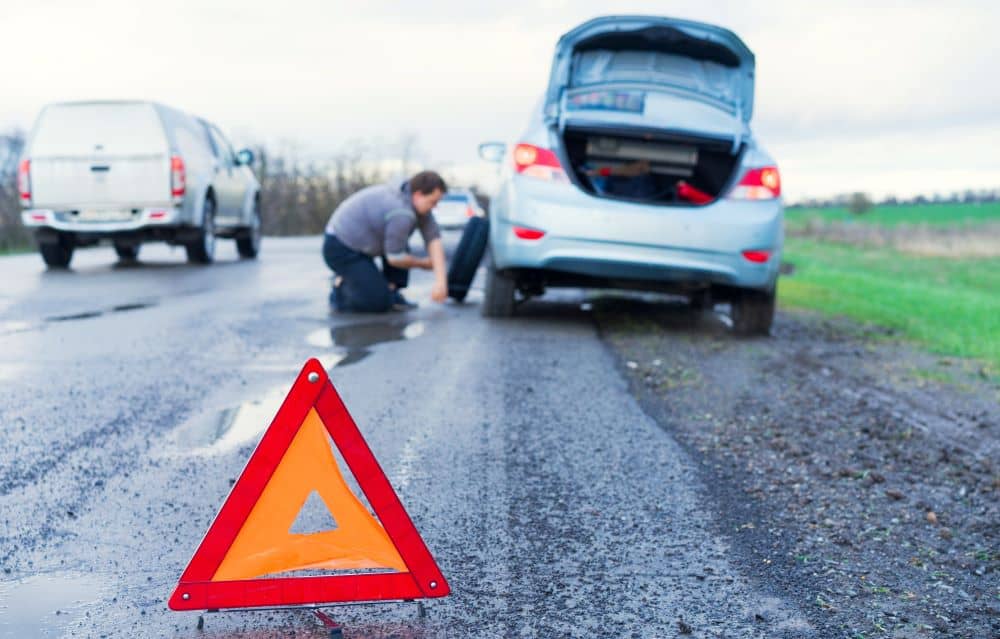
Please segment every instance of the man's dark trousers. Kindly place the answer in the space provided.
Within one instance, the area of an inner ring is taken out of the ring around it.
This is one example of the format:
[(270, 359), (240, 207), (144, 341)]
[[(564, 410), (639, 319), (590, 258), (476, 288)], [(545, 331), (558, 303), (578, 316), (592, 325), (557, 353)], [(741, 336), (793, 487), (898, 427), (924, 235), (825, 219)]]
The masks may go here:
[(390, 284), (397, 290), (407, 287), (409, 270), (397, 268), (389, 264), (384, 255), (381, 259), (382, 267), (380, 271), (372, 257), (346, 246), (334, 235), (326, 234), (323, 247), (323, 255), (326, 263), (343, 281), (330, 292), (330, 304), (341, 311), (366, 312), (386, 312), (392, 308), (395, 296)]

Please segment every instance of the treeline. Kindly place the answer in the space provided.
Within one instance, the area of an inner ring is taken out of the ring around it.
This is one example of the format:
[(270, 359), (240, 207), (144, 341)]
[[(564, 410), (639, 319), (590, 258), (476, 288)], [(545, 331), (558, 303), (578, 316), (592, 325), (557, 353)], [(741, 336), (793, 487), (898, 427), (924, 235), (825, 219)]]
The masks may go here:
[(1000, 202), (1000, 188), (996, 189), (987, 189), (956, 191), (949, 193), (922, 194), (906, 198), (889, 195), (879, 199), (872, 198), (869, 194), (862, 192), (846, 193), (827, 198), (806, 198), (795, 203), (793, 207), (813, 208), (842, 207), (853, 209), (860, 207), (906, 205), (943, 204), (960, 204), (991, 203)]
[(266, 148), (258, 147), (255, 151), (255, 172), (261, 184), (261, 206), (264, 235), (300, 235), (321, 233), (334, 209), (348, 196), (366, 186), (387, 180), (390, 175), (377, 164), (366, 161), (360, 153), (339, 155), (328, 160), (299, 163), (282, 156), (270, 154)]

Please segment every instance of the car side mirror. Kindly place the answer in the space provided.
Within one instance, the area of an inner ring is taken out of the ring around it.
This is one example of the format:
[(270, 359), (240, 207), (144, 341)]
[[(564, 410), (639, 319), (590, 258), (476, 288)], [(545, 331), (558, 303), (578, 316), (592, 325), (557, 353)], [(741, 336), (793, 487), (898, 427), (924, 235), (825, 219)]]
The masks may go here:
[(240, 150), (237, 154), (237, 158), (240, 165), (251, 166), (253, 165), (255, 158), (254, 153), (249, 149), (245, 149)]
[(479, 145), (478, 150), (479, 156), (484, 160), (490, 162), (497, 163), (501, 162), (506, 152), (506, 144), (499, 142), (486, 142)]

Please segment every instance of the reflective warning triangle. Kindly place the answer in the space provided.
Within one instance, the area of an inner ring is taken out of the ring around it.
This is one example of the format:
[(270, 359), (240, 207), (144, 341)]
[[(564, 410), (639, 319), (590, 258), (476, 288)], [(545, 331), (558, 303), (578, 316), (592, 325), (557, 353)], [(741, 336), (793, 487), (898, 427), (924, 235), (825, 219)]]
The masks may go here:
[[(442, 597), (450, 593), (449, 586), (318, 360), (308, 360), (188, 565), (170, 599), (169, 608), (176, 610), (197, 610)], [(322, 518), (335, 526), (331, 529), (305, 533), (292, 532), (308, 500), (311, 509), (318, 507), (317, 496), (330, 515)], [(374, 517), (345, 482), (330, 446), (333, 442), (374, 512)], [(304, 571), (353, 571), (347, 574), (291, 575), (287, 572)]]

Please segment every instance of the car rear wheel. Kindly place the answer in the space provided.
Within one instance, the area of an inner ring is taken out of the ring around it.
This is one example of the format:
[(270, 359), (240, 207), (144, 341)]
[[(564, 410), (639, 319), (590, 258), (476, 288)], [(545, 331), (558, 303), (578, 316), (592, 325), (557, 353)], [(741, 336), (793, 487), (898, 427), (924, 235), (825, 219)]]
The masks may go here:
[(120, 260), (125, 261), (135, 261), (139, 255), (140, 245), (135, 245), (115, 244), (114, 249)]
[(238, 253), (242, 258), (251, 259), (256, 258), (260, 250), (262, 230), (262, 223), (260, 211), (259, 202), (255, 202), (250, 227), (241, 232), (236, 238), (236, 242)]
[(776, 290), (766, 292), (747, 290), (741, 292), (732, 302), (732, 316), (733, 330), (737, 335), (748, 336), (768, 335), (773, 322), (775, 311)]
[(515, 305), (516, 280), (509, 275), (497, 270), (491, 263), (487, 271), (483, 305), (481, 311), (484, 317), (504, 318), (513, 316)]
[(73, 239), (65, 234), (60, 233), (57, 238), (56, 242), (39, 243), (39, 250), (45, 264), (50, 268), (63, 269), (68, 268), (71, 261), (74, 249)]
[(209, 198), (205, 200), (203, 211), (203, 220), (197, 238), (193, 241), (185, 245), (188, 262), (198, 264), (209, 264), (214, 260), (215, 242), (215, 229), (214, 225), (215, 209), (215, 203), (213, 199)]

